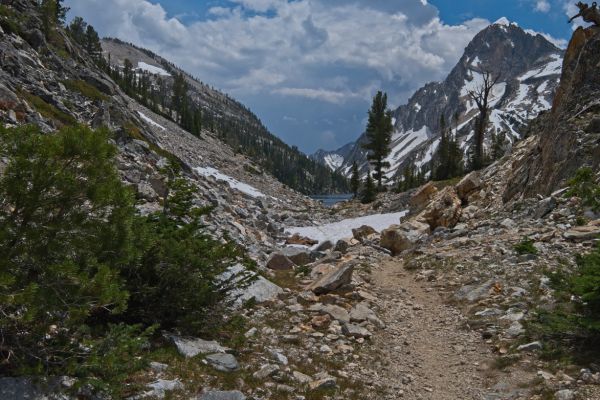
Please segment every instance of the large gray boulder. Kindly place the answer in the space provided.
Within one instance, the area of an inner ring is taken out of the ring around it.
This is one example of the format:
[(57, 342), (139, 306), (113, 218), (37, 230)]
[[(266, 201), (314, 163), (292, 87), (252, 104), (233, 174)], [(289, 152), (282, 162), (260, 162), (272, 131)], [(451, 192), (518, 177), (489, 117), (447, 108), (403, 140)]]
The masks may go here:
[(380, 246), (391, 251), (393, 256), (407, 250), (414, 248), (419, 240), (428, 235), (430, 228), (428, 224), (413, 220), (405, 222), (399, 225), (393, 225), (381, 232)]
[(305, 265), (315, 261), (317, 254), (311, 250), (302, 248), (294, 247), (286, 247), (279, 251), (279, 253), (285, 256), (295, 264), (299, 266)]
[(351, 283), (353, 270), (355, 265), (353, 262), (349, 263), (343, 264), (334, 270), (323, 276), (307, 288), (316, 294), (319, 295), (331, 292)]
[(425, 184), (419, 188), (417, 190), (411, 197), (409, 201), (409, 205), (414, 209), (420, 210), (424, 208), (437, 192), (438, 190), (431, 181)]
[(295, 265), (288, 257), (278, 252), (274, 252), (276, 253), (271, 254), (266, 263), (266, 268), (273, 270), (290, 270), (294, 269)]
[(282, 288), (265, 278), (252, 271), (247, 270), (242, 264), (236, 264), (223, 273), (218, 279), (222, 282), (227, 282), (227, 285), (232, 288), (228, 294), (228, 298), (233, 302), (233, 308), (239, 308), (247, 301), (253, 299), (257, 303), (262, 303), (273, 299), (283, 292)]
[(361, 227), (352, 229), (353, 238), (361, 242), (367, 238), (369, 236), (378, 232), (373, 228), (367, 225), (362, 225)]
[(467, 202), (470, 194), (482, 187), (482, 181), (479, 172), (473, 171), (464, 177), (456, 186), (456, 192), (458, 196), (463, 202)]

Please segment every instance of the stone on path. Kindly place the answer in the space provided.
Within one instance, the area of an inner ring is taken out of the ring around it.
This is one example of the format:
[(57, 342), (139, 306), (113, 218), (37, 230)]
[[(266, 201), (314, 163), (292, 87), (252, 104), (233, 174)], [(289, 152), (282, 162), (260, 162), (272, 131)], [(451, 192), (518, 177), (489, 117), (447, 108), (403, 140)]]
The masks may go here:
[(346, 263), (325, 275), (309, 286), (308, 289), (319, 295), (331, 292), (351, 283), (353, 270), (354, 270), (354, 263)]
[(430, 228), (427, 224), (416, 221), (408, 221), (399, 225), (393, 225), (382, 231), (380, 242), (381, 247), (390, 250), (393, 256), (399, 254), (403, 251), (411, 249), (415, 246), (420, 239), (428, 235)]

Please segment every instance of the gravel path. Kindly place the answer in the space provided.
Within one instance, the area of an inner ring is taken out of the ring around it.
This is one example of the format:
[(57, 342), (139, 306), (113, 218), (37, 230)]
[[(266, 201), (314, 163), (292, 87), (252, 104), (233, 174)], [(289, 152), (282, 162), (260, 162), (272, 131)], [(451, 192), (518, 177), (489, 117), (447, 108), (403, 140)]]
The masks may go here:
[(386, 399), (429, 399), (433, 400), (484, 399), (486, 391), (486, 370), (493, 357), (488, 347), (483, 344), (479, 334), (465, 330), (465, 319), (458, 310), (445, 304), (437, 293), (427, 288), (425, 281), (416, 281), (414, 275), (404, 269), (400, 261), (388, 261), (372, 269), (373, 288), (377, 288), (381, 319), (387, 324), (387, 328), (375, 337), (375, 350), (373, 360), (376, 368), (372, 378), (379, 381), (377, 386), (384, 388)]

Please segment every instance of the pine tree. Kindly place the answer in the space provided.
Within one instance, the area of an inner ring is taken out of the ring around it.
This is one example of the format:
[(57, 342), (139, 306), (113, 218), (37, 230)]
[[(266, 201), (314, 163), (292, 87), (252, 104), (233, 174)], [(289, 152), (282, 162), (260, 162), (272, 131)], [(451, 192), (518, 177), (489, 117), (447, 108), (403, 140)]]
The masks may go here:
[(64, 25), (66, 17), (66, 15), (70, 8), (68, 7), (63, 6), (63, 1), (65, 0), (56, 0), (56, 20), (58, 24), (63, 25)]
[(360, 186), (360, 179), (358, 167), (356, 161), (354, 161), (352, 165), (350, 183), (351, 190), (353, 194), (353, 197), (355, 198), (357, 197)]
[(390, 166), (388, 162), (384, 161), (386, 157), (390, 154), (391, 135), (393, 130), (391, 113), (387, 108), (387, 94), (378, 91), (373, 100), (372, 106), (368, 113), (368, 122), (366, 132), (367, 143), (363, 145), (363, 148), (369, 151), (367, 158), (373, 166), (375, 171), (373, 176), (377, 181), (377, 186), (378, 190), (383, 190), (383, 169)]
[(376, 188), (374, 185), (374, 183), (370, 173), (368, 173), (366, 177), (365, 181), (361, 195), (361, 201), (363, 204), (367, 204), (373, 202), (376, 198), (377, 193)]
[(87, 25), (86, 29), (85, 34), (84, 46), (86, 51), (90, 54), (95, 61), (101, 58), (102, 49), (99, 36), (93, 26)]
[(67, 28), (68, 33), (77, 43), (81, 45), (85, 45), (85, 38), (86, 30), (88, 25), (82, 17), (76, 16), (71, 22)]
[(504, 132), (500, 132), (497, 134), (492, 132), (492, 140), (491, 157), (494, 161), (499, 159), (503, 157), (505, 153), (506, 137)]
[(42, 28), (46, 38), (50, 38), (50, 35), (55, 28), (58, 22), (57, 18), (58, 12), (58, 4), (56, 0), (42, 0), (40, 5), (42, 21)]

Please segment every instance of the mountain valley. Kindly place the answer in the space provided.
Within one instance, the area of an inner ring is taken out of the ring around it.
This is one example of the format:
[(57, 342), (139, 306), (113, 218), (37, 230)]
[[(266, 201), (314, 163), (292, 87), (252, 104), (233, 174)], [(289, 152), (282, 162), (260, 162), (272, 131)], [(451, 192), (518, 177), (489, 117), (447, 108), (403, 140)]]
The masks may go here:
[(597, 348), (600, 252), (600, 27), (578, 27), (565, 50), (503, 18), (476, 35), (446, 79), (423, 86), (401, 107), (381, 114), (394, 123), (384, 175), (392, 186), (402, 181), (408, 169), (430, 178), (440, 142), (440, 117), (444, 115), (467, 164), (479, 113), (468, 92), (480, 88), (485, 72), (499, 77), (491, 92), (484, 147), (488, 152), (502, 134), (502, 152), (484, 166), (445, 180), (431, 180), (404, 190), (379, 190), (372, 201), (363, 201), (367, 183), (361, 183), (354, 197), (327, 207), (306, 194), (349, 192), (352, 163), (357, 163), (361, 180), (372, 176), (365, 149), (367, 134), (333, 152), (319, 151), (309, 158), (273, 135), (247, 107), (156, 54), (120, 40), (87, 35), (89, 47), (56, 17), (61, 1), (9, 0), (0, 2), (0, 368), (0, 399), (365, 400), (511, 400), (600, 400), (600, 367)]

